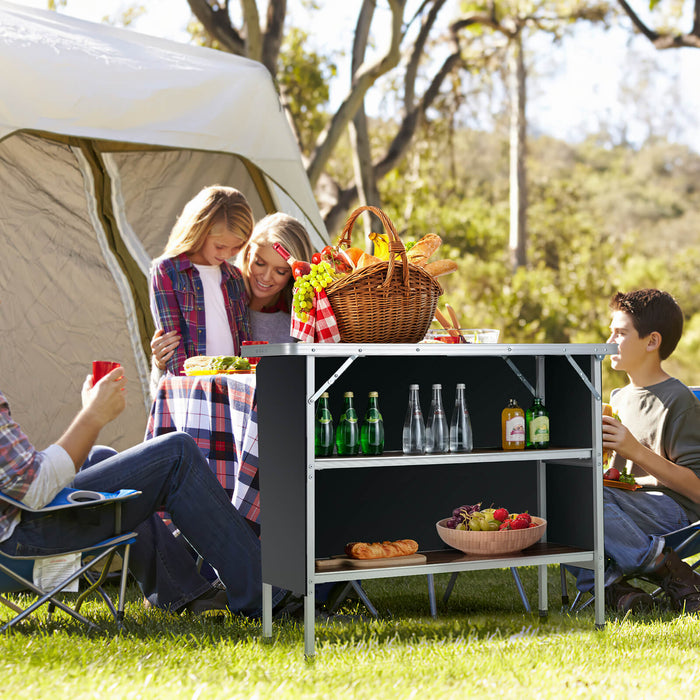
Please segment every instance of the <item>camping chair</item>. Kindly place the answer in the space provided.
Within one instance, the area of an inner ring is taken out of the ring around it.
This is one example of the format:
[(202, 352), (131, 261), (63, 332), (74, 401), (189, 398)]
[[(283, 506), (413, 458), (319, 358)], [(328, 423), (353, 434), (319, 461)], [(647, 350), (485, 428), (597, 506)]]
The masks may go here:
[[(93, 630), (99, 627), (79, 613), (80, 607), (88, 595), (95, 592), (103, 598), (115, 620), (119, 630), (123, 628), (124, 609), (130, 547), (137, 537), (135, 532), (121, 533), (121, 502), (139, 496), (141, 491), (123, 489), (116, 493), (87, 491), (65, 488), (48, 504), (40, 509), (32, 508), (0, 492), (0, 499), (23, 510), (33, 512), (47, 512), (72, 508), (111, 508), (114, 512), (114, 537), (93, 544), (87, 547), (64, 551), (61, 555), (80, 554), (80, 564), (69, 572), (65, 572), (58, 580), (42, 588), (33, 581), (35, 562), (47, 562), (58, 555), (42, 557), (10, 556), (0, 551), (0, 594), (28, 590), (36, 594), (37, 598), (30, 606), (24, 609), (0, 595), (0, 602), (18, 614), (0, 628), (0, 633), (5, 631), (47, 603), (50, 616), (56, 606)], [(123, 550), (118, 608), (116, 608), (102, 586), (109, 572), (113, 556), (119, 550)], [(73, 609), (55, 596), (81, 577), (85, 578), (89, 585), (77, 598)], [(99, 562), (103, 564), (100, 574), (95, 576), (91, 573)]]
[[(665, 535), (666, 545), (672, 548), (682, 560), (700, 553), (700, 519), (686, 527), (672, 532)], [(570, 608), (570, 612), (578, 612), (589, 606), (593, 602), (594, 598), (593, 594), (581, 605), (582, 592), (578, 591)], [(560, 565), (560, 569), (562, 597), (562, 605), (565, 609), (569, 602), (564, 565)], [(658, 588), (650, 594), (657, 600), (663, 600), (663, 590)], [(630, 580), (634, 579), (647, 580), (642, 574), (626, 577)], [(690, 566), (695, 570), (700, 564), (700, 558)]]

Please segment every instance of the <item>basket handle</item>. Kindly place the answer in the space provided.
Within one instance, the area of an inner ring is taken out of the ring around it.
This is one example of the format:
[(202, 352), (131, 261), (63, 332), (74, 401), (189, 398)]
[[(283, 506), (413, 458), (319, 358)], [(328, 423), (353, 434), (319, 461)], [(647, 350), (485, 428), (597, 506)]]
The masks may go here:
[(381, 290), (389, 284), (393, 274), (395, 263), (395, 254), (399, 254), (401, 262), (402, 281), (405, 288), (410, 290), (409, 279), (409, 270), (405, 247), (389, 217), (379, 208), (368, 205), (364, 205), (354, 210), (347, 219), (338, 241), (338, 246), (351, 244), (351, 235), (354, 223), (361, 213), (369, 211), (379, 218), (389, 238), (389, 256), (387, 272), (384, 282), (376, 287)]

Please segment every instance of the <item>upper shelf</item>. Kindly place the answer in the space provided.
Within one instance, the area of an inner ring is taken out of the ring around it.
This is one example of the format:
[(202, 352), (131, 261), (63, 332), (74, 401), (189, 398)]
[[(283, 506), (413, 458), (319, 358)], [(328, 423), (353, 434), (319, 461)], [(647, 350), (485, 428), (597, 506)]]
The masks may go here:
[(440, 343), (394, 344), (311, 343), (299, 343), (274, 344), (249, 346), (241, 348), (243, 356), (308, 356), (331, 357), (376, 356), (492, 356), (500, 357), (521, 356), (596, 356), (610, 355), (617, 352), (617, 345), (604, 343), (596, 344), (452, 344)]

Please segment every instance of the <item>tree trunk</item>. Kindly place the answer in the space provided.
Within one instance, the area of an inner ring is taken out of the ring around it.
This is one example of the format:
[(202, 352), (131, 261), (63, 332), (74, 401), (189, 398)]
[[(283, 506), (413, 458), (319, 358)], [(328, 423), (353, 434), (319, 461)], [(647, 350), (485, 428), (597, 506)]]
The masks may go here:
[[(353, 154), (354, 177), (359, 197), (359, 204), (379, 207), (381, 204), (372, 160), (368, 124), (363, 100), (362, 104), (355, 115), (349, 126), (349, 131)], [(364, 62), (370, 29), (376, 4), (376, 0), (364, 0), (358, 18), (353, 45), (352, 64), (352, 81), (354, 82), (356, 72)], [(373, 231), (381, 232), (381, 222), (373, 215), (366, 214), (361, 217), (364, 234), (364, 248), (369, 249), (369, 234)]]
[(513, 36), (510, 42), (510, 64), (509, 68), (511, 85), (510, 150), (510, 234), (509, 247), (513, 271), (527, 264), (527, 194), (525, 157), (526, 159), (526, 74), (523, 51), (522, 26)]

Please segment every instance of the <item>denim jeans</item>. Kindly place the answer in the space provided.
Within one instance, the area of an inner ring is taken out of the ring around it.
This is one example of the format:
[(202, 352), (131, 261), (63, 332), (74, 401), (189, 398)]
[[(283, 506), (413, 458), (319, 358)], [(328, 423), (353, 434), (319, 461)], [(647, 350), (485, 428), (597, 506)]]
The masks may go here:
[[(628, 491), (604, 486), (603, 491), (604, 530), (604, 545), (607, 562), (605, 573), (605, 586), (609, 585), (627, 575), (647, 572), (654, 569), (665, 544), (664, 535), (690, 524), (687, 514), (670, 496), (659, 492), (643, 491)], [(577, 576), (577, 588), (581, 591), (590, 591), (593, 587), (594, 578), (592, 570), (575, 567), (565, 567)]]
[[(193, 439), (185, 433), (169, 433), (108, 457), (77, 473), (71, 487), (111, 492), (126, 488), (142, 491), (142, 496), (122, 503), (122, 531), (135, 530), (139, 535), (132, 547), (129, 565), (145, 596), (157, 607), (176, 610), (210, 589), (210, 583), (198, 573), (195, 563), (183, 542), (173, 536), (156, 513), (165, 510), (193, 548), (215, 568), (226, 587), (230, 609), (253, 618), (261, 615), (262, 587), (260, 544), (258, 538), (232, 504)], [(115, 535), (112, 509), (87, 508), (45, 513), (22, 513), (22, 519), (12, 536), (0, 545), (0, 549), (10, 554), (50, 554), (89, 545)], [(283, 598), (284, 591), (273, 588), (273, 605)]]

